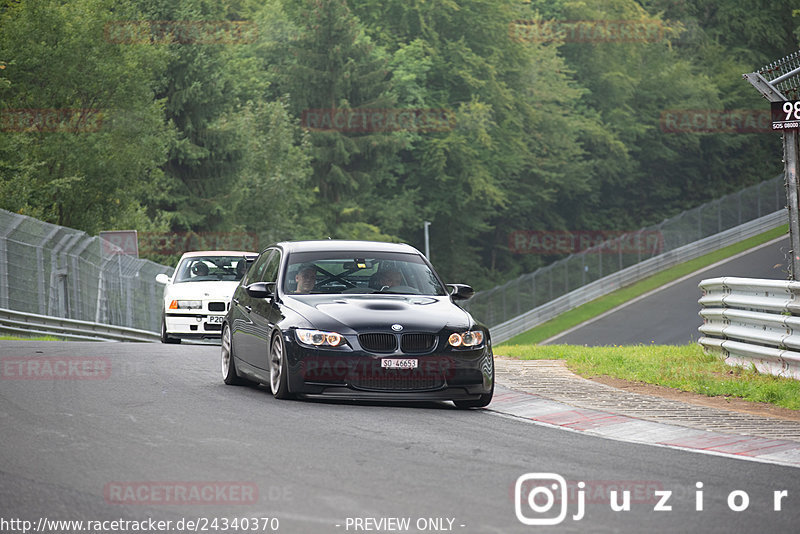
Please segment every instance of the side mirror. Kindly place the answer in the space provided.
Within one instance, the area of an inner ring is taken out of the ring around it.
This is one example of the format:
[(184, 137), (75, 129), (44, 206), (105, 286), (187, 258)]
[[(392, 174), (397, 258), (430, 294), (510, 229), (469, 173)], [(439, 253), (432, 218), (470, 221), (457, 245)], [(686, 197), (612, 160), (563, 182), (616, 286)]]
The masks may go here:
[(170, 283), (171, 279), (166, 274), (162, 273), (160, 273), (155, 277), (155, 281), (158, 283), (163, 284), (165, 285)]
[(474, 295), (475, 291), (471, 286), (464, 284), (448, 284), (448, 288), (450, 288), (450, 295), (453, 300), (466, 300), (470, 298)]
[(276, 283), (274, 282), (256, 282), (244, 287), (245, 290), (250, 297), (255, 298), (271, 298), (274, 294)]

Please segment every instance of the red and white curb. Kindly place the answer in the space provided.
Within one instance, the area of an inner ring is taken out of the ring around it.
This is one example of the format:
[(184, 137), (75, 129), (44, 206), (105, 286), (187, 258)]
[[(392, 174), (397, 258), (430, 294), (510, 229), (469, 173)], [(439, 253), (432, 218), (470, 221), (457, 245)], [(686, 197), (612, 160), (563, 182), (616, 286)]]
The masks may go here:
[(597, 410), (574, 407), (533, 394), (497, 387), (488, 410), (502, 414), (526, 419), (536, 423), (616, 440), (674, 448), (702, 453), (791, 466), (800, 467), (800, 442), (702, 430), (676, 425), (661, 423)]

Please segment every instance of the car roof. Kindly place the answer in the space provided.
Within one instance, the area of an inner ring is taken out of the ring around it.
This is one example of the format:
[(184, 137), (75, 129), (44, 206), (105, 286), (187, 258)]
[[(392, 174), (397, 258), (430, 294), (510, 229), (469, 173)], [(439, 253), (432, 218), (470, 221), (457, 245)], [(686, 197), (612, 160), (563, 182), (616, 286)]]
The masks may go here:
[(215, 256), (241, 256), (256, 255), (259, 253), (247, 251), (214, 250), (209, 251), (192, 251), (184, 253), (182, 257)]
[(345, 240), (335, 240), (330, 239), (326, 240), (292, 241), (280, 242), (275, 245), (289, 252), (339, 251), (356, 252), (391, 252), (421, 254), (417, 249), (407, 244), (371, 241)]

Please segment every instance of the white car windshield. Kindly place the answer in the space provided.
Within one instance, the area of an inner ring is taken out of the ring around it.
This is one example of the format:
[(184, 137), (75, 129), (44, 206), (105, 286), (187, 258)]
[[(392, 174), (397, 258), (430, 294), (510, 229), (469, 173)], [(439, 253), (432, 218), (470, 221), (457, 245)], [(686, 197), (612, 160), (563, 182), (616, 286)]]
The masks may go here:
[(247, 267), (246, 259), (241, 256), (196, 256), (184, 258), (177, 267), (174, 283), (209, 281), (239, 281), (243, 276)]
[(367, 253), (361, 252), (349, 253), (345, 252), (325, 253), (301, 252), (290, 255), (284, 282), (284, 292), (290, 294), (349, 293), (387, 293), (444, 296), (446, 292), (433, 272), (419, 255), (403, 253)]

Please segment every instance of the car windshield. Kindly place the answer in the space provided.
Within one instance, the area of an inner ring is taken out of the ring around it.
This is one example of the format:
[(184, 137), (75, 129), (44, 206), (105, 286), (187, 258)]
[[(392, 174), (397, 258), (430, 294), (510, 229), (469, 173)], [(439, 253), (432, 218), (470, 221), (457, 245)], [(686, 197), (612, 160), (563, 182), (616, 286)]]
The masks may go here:
[(209, 281), (239, 281), (243, 276), (247, 267), (246, 259), (241, 256), (196, 256), (184, 258), (177, 267), (174, 283)]
[(446, 292), (433, 272), (419, 255), (406, 253), (322, 252), (293, 253), (288, 260), (283, 289), (287, 294), (307, 294), (386, 293), (443, 296)]

